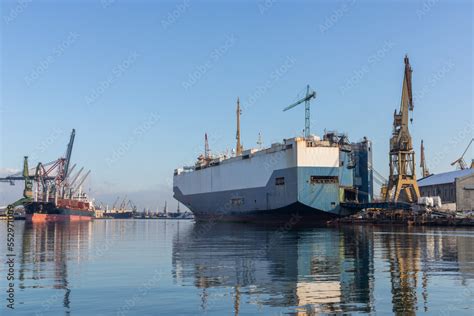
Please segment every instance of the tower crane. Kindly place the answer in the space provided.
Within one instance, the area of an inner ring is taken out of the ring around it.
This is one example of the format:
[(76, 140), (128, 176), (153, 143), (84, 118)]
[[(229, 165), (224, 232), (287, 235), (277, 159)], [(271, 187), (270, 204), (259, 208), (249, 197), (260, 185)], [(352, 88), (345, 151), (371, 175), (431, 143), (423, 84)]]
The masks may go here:
[(283, 111), (286, 111), (297, 106), (298, 105), (304, 102), (305, 104), (305, 130), (304, 135), (307, 139), (310, 135), (310, 101), (312, 98), (316, 98), (316, 92), (314, 91), (310, 91), (310, 87), (311, 86), (307, 85), (306, 93), (305, 97), (283, 109)]
[(407, 54), (404, 59), (405, 66), (401, 100), (399, 113), (394, 112), (393, 132), (390, 141), (389, 163), (390, 169), (390, 175), (385, 200), (393, 202), (403, 201), (412, 203), (417, 201), (420, 196), (418, 185), (416, 180), (415, 161), (415, 155), (412, 144), (412, 139), (408, 129), (409, 112), (413, 111), (414, 107), (412, 93), (412, 70)]
[[(467, 147), (463, 153), (460, 158), (459, 158), (450, 164), (453, 166), (457, 164), (459, 169), (463, 170), (468, 168), (466, 163), (464, 160), (464, 156), (470, 147), (474, 140), (474, 138), (472, 138)], [(471, 165), (471, 169), (473, 166), (473, 162)]]

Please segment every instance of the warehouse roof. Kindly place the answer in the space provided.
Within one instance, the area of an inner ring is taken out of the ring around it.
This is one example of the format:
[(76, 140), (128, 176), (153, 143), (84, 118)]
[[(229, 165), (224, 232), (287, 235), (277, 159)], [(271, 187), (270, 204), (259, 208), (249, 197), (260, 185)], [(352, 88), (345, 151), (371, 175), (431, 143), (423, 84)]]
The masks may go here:
[(470, 168), (470, 169), (459, 170), (443, 173), (430, 175), (430, 176), (418, 180), (418, 185), (421, 187), (434, 185), (450, 183), (454, 183), (456, 178), (458, 178), (466, 176), (472, 174), (474, 174), (474, 168)]

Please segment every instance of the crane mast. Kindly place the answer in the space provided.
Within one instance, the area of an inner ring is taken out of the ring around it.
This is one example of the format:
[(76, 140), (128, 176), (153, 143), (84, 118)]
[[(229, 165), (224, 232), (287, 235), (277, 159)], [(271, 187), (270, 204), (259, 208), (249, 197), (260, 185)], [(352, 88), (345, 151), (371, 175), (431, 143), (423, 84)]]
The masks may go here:
[(422, 170), (422, 177), (426, 177), (430, 175), (430, 173), (427, 167), (426, 160), (425, 161), (425, 156), (423, 140), (421, 140), (420, 156), (420, 166)]
[(305, 104), (305, 128), (304, 135), (307, 139), (310, 135), (310, 101), (312, 98), (316, 98), (316, 92), (314, 91), (310, 91), (310, 87), (308, 84), (306, 88), (306, 93), (305, 97), (298, 101), (290, 105), (283, 109), (283, 111), (286, 111), (304, 102)]
[(415, 154), (413, 149), (412, 140), (408, 126), (409, 114), (414, 108), (412, 92), (412, 69), (407, 55), (404, 59), (405, 66), (400, 109), (398, 114), (395, 109), (392, 136), (390, 140), (390, 147), (389, 160), (390, 172), (389, 181), (385, 198), (386, 201), (398, 202), (398, 201), (414, 203), (420, 196), (418, 185), (416, 180), (415, 161)]

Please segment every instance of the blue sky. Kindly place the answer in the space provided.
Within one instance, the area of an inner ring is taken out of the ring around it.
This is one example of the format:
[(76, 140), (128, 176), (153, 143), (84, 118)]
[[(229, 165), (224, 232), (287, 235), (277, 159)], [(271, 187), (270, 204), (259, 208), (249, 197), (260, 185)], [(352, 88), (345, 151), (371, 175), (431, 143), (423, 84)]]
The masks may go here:
[[(317, 99), (312, 104), (312, 132), (321, 135), (324, 129), (346, 132), (353, 142), (366, 136), (374, 142), (374, 165), (383, 175), (388, 173), (388, 146), (394, 111), (399, 106), (403, 72), (403, 56), (408, 53), (412, 65), (415, 107), (411, 129), (416, 149), (424, 138), (429, 168), (435, 173), (454, 169), (448, 164), (461, 154), (473, 134), (473, 10), (471, 1), (356, 1), (211, 1), (126, 1), (122, 0), (72, 1), (1, 1), (1, 31), (0, 168), (20, 168), (22, 156), (29, 153), (42, 161), (50, 161), (63, 154), (72, 128), (77, 130), (73, 160), (93, 170), (90, 183), (93, 192), (100, 194), (130, 191), (154, 191), (157, 200), (171, 197), (171, 182), (173, 169), (183, 164), (192, 164), (203, 147), (203, 134), (208, 131), (213, 152), (221, 152), (235, 145), (235, 101), (240, 96), (242, 108), (242, 136), (244, 147), (255, 147), (259, 131), (266, 145), (299, 134), (304, 127), (303, 106), (284, 113), (283, 108), (296, 100), (308, 82), (317, 93)], [(465, 160), (474, 156), (471, 150)]]

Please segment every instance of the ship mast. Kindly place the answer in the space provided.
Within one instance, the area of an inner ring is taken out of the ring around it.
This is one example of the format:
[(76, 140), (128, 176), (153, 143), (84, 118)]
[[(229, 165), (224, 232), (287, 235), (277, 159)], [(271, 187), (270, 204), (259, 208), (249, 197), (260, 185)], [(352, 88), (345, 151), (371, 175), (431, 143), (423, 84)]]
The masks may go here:
[(210, 158), (210, 152), (208, 140), (208, 136), (206, 132), (205, 135), (205, 154), (204, 154), (206, 159)]
[(241, 116), (240, 101), (238, 97), (237, 102), (236, 117), (237, 121), (236, 140), (236, 156), (240, 156), (242, 153), (242, 148), (240, 134), (240, 114)]

